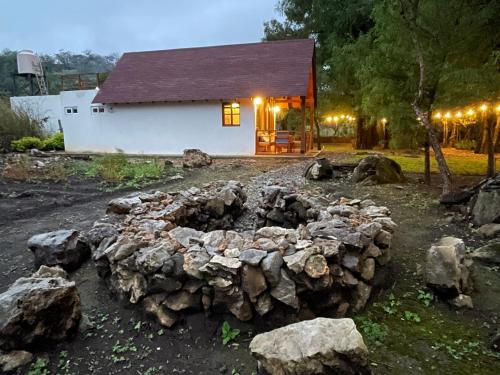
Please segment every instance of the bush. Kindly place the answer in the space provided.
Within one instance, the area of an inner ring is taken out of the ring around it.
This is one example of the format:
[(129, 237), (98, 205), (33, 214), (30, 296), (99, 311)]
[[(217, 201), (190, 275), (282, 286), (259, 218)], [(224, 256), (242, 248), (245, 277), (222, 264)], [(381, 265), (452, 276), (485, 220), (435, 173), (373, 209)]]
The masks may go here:
[(44, 140), (43, 139), (43, 144), (42, 149), (47, 151), (56, 150), (63, 150), (65, 149), (64, 142), (64, 134), (60, 132), (58, 132), (49, 137)]
[(39, 137), (42, 135), (43, 125), (43, 120), (37, 119), (25, 110), (19, 110), (13, 111), (5, 100), (0, 99), (0, 150), (10, 150), (11, 144), (13, 140), (28, 136), (35, 137)]
[(37, 137), (28, 136), (11, 142), (11, 148), (13, 151), (20, 152), (25, 152), (26, 150), (33, 149), (42, 149), (44, 144), (42, 140), (41, 139)]
[(474, 150), (476, 146), (476, 141), (474, 140), (470, 140), (464, 139), (456, 142), (455, 147), (456, 149), (467, 150)]

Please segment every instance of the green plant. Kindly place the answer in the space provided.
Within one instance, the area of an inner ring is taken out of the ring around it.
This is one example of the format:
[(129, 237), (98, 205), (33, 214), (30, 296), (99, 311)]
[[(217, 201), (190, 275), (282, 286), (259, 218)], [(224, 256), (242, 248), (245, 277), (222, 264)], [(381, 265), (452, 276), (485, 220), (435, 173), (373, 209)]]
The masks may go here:
[(444, 340), (443, 341), (435, 342), (431, 347), (432, 349), (437, 350), (443, 350), (451, 357), (456, 360), (461, 360), (471, 355), (477, 355), (481, 353), (495, 358), (500, 358), (500, 354), (491, 351), (485, 348), (480, 341), (466, 341), (462, 339), (451, 341), (446, 338), (446, 336), (443, 336)]
[(227, 321), (224, 321), (222, 325), (222, 329), (221, 331), (223, 344), (226, 345), (237, 337), (238, 337), (240, 333), (240, 329), (232, 329)]
[(476, 141), (474, 140), (466, 139), (462, 139), (464, 140), (460, 140), (455, 143), (455, 148), (465, 150), (474, 150), (476, 147)]
[(42, 145), (42, 149), (47, 151), (54, 150), (63, 150), (65, 149), (64, 142), (64, 135), (62, 132), (58, 132), (47, 138), (43, 140)]
[(128, 352), (137, 352), (137, 349), (133, 342), (133, 338), (129, 338), (124, 344), (121, 344), (119, 339), (112, 348), (112, 352), (115, 353), (120, 354)]
[(48, 365), (48, 361), (44, 359), (40, 358), (37, 358), (36, 362), (32, 364), (30, 369), (28, 373), (28, 375), (50, 375), (50, 372), (47, 367)]
[(44, 123), (44, 119), (39, 119), (33, 112), (27, 109), (19, 108), (13, 111), (7, 101), (0, 98), (0, 149), (4, 149), (9, 150), (11, 146), (11, 141), (28, 136), (37, 137), (41, 136)]
[(421, 322), (421, 320), (420, 316), (416, 313), (409, 311), (404, 311), (403, 315), (403, 319), (407, 321), (419, 323)]
[(363, 336), (368, 342), (378, 346), (382, 345), (385, 339), (388, 334), (388, 329), (385, 325), (374, 322), (369, 319), (360, 318), (358, 321), (361, 332)]
[(397, 313), (398, 309), (397, 309), (401, 304), (401, 302), (397, 301), (394, 295), (391, 293), (389, 297), (389, 301), (387, 303), (382, 306), (384, 312), (389, 315), (394, 315)]
[(99, 162), (97, 172), (104, 180), (109, 181), (115, 182), (121, 180), (123, 176), (122, 175), (121, 171), (128, 164), (127, 158), (122, 151), (118, 150), (118, 152), (113, 154), (108, 154), (103, 157)]
[(13, 151), (20, 152), (25, 152), (26, 150), (33, 149), (42, 149), (43, 145), (43, 141), (40, 138), (31, 136), (27, 136), (11, 142), (11, 147)]
[(434, 298), (434, 296), (431, 292), (421, 289), (418, 291), (417, 299), (422, 302), (425, 306), (430, 306), (430, 305)]

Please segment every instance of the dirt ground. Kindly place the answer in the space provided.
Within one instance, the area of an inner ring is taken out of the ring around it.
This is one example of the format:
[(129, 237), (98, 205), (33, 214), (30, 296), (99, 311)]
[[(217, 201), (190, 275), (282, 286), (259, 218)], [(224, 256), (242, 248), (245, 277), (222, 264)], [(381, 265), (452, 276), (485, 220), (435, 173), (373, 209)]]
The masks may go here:
[[(426, 249), (443, 235), (455, 235), (464, 239), (468, 247), (475, 248), (484, 243), (465, 222), (452, 222), (448, 212), (438, 203), (439, 189), (436, 180), (432, 189), (418, 182), (419, 176), (412, 176), (408, 184), (367, 187), (356, 187), (346, 181), (308, 182), (304, 188), (351, 198), (369, 198), (390, 208), (394, 220), (398, 225), (393, 241), (394, 256), (390, 266), (390, 279), (387, 288), (376, 295), (368, 308), (356, 321), (376, 322), (388, 330), (385, 339), (375, 344), (369, 343), (372, 367), (376, 374), (499, 374), (500, 360), (486, 350), (490, 334), (498, 327), (500, 315), (500, 278), (498, 269), (475, 264), (474, 310), (457, 312), (438, 300), (427, 307), (417, 299), (418, 290), (423, 289), (422, 272)], [(256, 363), (249, 354), (248, 344), (257, 332), (272, 329), (267, 321), (238, 322), (230, 316), (191, 315), (172, 329), (164, 329), (144, 316), (142, 309), (115, 301), (97, 275), (90, 261), (70, 276), (77, 284), (81, 294), (84, 311), (97, 325), (86, 333), (79, 333), (73, 340), (37, 350), (34, 355), (49, 359), (51, 374), (251, 374), (256, 373)], [(127, 191), (102, 192), (94, 180), (71, 179), (65, 184), (39, 183), (15, 183), (0, 178), (0, 292), (4, 292), (15, 279), (33, 273), (33, 258), (26, 245), (28, 238), (35, 234), (66, 228), (89, 230), (95, 220), (105, 215), (106, 203), (114, 197), (124, 195)], [(183, 180), (157, 183), (144, 189), (172, 191), (193, 186), (200, 186), (209, 181), (233, 179), (251, 185), (257, 176), (260, 183), (280, 177), (300, 180), (305, 164), (304, 160), (256, 158), (252, 159), (218, 159), (212, 167), (187, 172)], [(243, 331), (233, 345), (222, 346), (219, 327), (224, 320)], [(420, 323), (401, 319), (404, 311), (416, 312), (421, 318)], [(383, 307), (395, 300), (397, 313), (387, 315)], [(459, 184), (468, 185), (481, 178), (468, 177), (458, 180)], [(325, 154), (336, 161), (341, 161), (345, 154)]]

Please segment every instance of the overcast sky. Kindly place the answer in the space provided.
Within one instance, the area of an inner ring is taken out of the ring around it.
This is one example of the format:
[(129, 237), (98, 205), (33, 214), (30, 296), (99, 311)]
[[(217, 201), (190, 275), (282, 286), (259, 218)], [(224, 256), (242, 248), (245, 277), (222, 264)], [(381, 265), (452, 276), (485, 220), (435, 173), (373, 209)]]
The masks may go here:
[(263, 35), (263, 22), (278, 16), (275, 9), (277, 0), (84, 0), (80, 1), (62, 0), (31, 0), (27, 2), (26, 1), (2, 1), (2, 10), (0, 14), (0, 50), (7, 48), (13, 50), (30, 49), (40, 53), (54, 53), (61, 49), (79, 52), (88, 49), (103, 54), (145, 50), (251, 42), (260, 41)]

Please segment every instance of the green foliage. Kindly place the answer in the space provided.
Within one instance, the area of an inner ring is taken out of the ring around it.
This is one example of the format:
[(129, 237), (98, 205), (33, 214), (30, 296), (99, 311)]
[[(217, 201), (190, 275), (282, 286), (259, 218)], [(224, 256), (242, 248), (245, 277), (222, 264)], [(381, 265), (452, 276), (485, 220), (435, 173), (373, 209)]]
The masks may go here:
[(30, 369), (27, 375), (50, 375), (50, 372), (47, 367), (48, 365), (48, 361), (42, 358), (37, 358), (36, 362), (32, 364)]
[(112, 349), (113, 354), (114, 353), (119, 354), (130, 352), (137, 352), (137, 348), (133, 342), (133, 338), (129, 338), (125, 343), (121, 344), (119, 339), (117, 340)]
[(37, 119), (26, 111), (20, 109), (16, 111), (12, 111), (6, 101), (0, 99), (0, 151), (2, 148), (9, 150), (11, 146), (11, 142), (16, 139), (19, 139), (23, 137), (38, 137), (42, 134), (43, 124), (43, 120)]
[(20, 152), (25, 152), (26, 150), (35, 149), (42, 149), (43, 145), (43, 141), (39, 138), (37, 137), (27, 136), (11, 142), (11, 147), (13, 151)]
[(401, 302), (397, 300), (393, 294), (391, 293), (389, 297), (389, 301), (383, 305), (382, 306), (383, 311), (387, 314), (390, 315), (394, 315), (398, 312), (398, 308), (401, 304)]
[(65, 149), (64, 142), (64, 135), (62, 132), (58, 132), (43, 140), (43, 142), (42, 149), (47, 151), (54, 150), (63, 150)]
[(449, 340), (445, 335), (442, 341), (435, 342), (431, 347), (432, 349), (437, 350), (444, 350), (449, 356), (455, 360), (462, 360), (466, 358), (470, 360), (472, 359), (472, 356), (476, 356), (482, 354), (497, 358), (500, 358), (500, 353), (496, 353), (492, 352), (484, 347), (480, 341), (468, 341), (463, 339), (453, 340)]
[(412, 322), (420, 323), (421, 321), (421, 320), (420, 316), (416, 313), (409, 311), (404, 311), (403, 315), (403, 319), (407, 321)]
[(382, 345), (384, 341), (388, 334), (388, 328), (384, 324), (380, 324), (369, 319), (365, 318), (360, 318), (357, 322), (362, 334), (364, 339), (365, 339), (371, 344), (378, 346)]
[(434, 298), (434, 295), (430, 292), (426, 290), (420, 289), (418, 292), (417, 299), (422, 302), (425, 306), (430, 306)]
[(463, 150), (475, 150), (476, 146), (476, 141), (472, 139), (464, 139), (457, 141), (455, 144), (455, 148)]
[(227, 321), (224, 321), (222, 327), (221, 332), (223, 344), (226, 345), (237, 337), (238, 337), (240, 333), (240, 329), (232, 329)]

